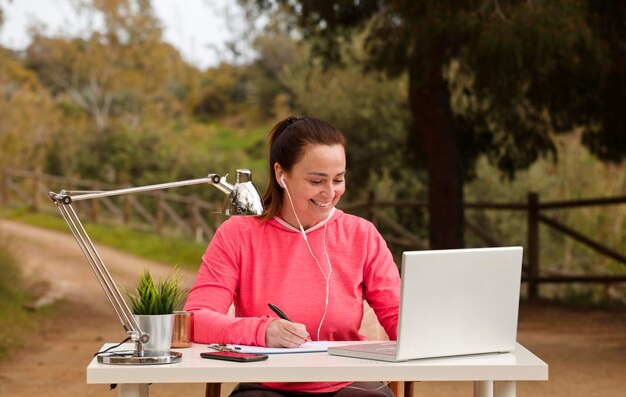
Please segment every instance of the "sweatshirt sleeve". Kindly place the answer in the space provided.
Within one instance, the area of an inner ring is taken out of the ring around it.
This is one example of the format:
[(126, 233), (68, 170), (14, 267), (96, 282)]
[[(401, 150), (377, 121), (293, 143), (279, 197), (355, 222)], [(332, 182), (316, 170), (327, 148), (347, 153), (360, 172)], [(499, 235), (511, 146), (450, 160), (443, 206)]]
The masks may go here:
[(393, 259), (393, 257), (384, 240), (376, 228), (372, 225), (369, 232), (369, 243), (367, 261), (364, 271), (364, 296), (370, 306), (374, 311), (377, 317), (379, 322), (385, 330), (390, 340), (396, 340), (397, 334), (400, 294), (400, 278), (398, 268)]
[(219, 227), (202, 258), (202, 262), (195, 281), (189, 293), (185, 306), (185, 310), (193, 312), (194, 334), (194, 341), (198, 343), (230, 343), (265, 346), (265, 336), (267, 328), (272, 320), (268, 317), (232, 317), (227, 313), (239, 289), (241, 260), (240, 248), (237, 243), (242, 241), (234, 222), (228, 220)]

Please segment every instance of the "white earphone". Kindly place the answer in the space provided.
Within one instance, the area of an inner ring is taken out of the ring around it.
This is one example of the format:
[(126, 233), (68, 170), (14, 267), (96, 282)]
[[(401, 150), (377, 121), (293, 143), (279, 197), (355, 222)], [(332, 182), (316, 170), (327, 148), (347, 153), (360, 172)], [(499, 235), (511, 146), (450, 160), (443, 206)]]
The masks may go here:
[(318, 259), (314, 254), (310, 245), (309, 244), (307, 236), (302, 224), (297, 215), (294, 204), (286, 184), (284, 174), (282, 174), (280, 179), (289, 199), (294, 214), (300, 228), (301, 233), (310, 253), (310, 254), (315, 261), (326, 282), (325, 295), (325, 308), (317, 330), (317, 340), (320, 339), (321, 328), (327, 313), (329, 300), (330, 278), (332, 271), (332, 267), (326, 247), (326, 222), (330, 216), (324, 221), (324, 234), (323, 238), (324, 244), (324, 250), (328, 263), (328, 274), (324, 271)]

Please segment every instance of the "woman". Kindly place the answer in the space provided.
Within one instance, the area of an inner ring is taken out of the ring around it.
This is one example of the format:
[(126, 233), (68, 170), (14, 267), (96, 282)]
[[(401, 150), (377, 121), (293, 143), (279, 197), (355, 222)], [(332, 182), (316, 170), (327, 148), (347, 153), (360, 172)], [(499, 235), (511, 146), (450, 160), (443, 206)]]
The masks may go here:
[[(342, 133), (329, 123), (318, 119), (289, 117), (276, 125), (269, 134), (270, 181), (264, 197), (265, 213), (260, 217), (233, 217), (224, 222), (217, 231), (203, 257), (197, 278), (190, 292), (185, 309), (194, 312), (194, 340), (200, 343), (228, 343), (290, 348), (299, 346), (310, 338), (314, 340), (362, 340), (359, 330), (363, 315), (363, 298), (367, 300), (390, 339), (396, 339), (400, 283), (398, 270), (383, 239), (371, 223), (361, 218), (343, 213), (335, 207), (345, 190), (346, 163), (345, 156), (345, 139)], [(232, 396), (291, 396), (296, 392), (343, 395), (391, 396), (391, 390), (377, 382), (319, 382), (315, 383), (282, 383), (240, 384), (233, 392)], [(281, 319), (267, 306), (270, 302), (283, 310), (293, 322)], [(225, 315), (233, 302), (236, 309), (236, 317)]]

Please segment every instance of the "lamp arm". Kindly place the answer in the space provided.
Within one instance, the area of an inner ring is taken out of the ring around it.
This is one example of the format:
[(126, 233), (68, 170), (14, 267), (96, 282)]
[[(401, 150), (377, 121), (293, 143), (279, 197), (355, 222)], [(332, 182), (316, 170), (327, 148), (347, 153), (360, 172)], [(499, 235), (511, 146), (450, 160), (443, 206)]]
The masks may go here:
[(59, 193), (49, 192), (50, 197), (59, 210), (91, 267), (97, 279), (118, 317), (124, 329), (135, 344), (134, 356), (144, 357), (143, 345), (149, 342), (150, 335), (142, 331), (123, 296), (110, 274), (102, 259), (84, 228), (78, 216), (72, 206), (72, 202), (114, 196), (165, 189), (169, 188), (207, 183), (211, 184), (226, 194), (233, 192), (234, 186), (228, 183), (225, 178), (217, 174), (208, 174), (208, 177), (183, 181), (120, 189), (108, 191), (86, 192), (75, 192), (77, 195), (72, 195), (72, 191), (63, 190)]
[(82, 201), (97, 198), (116, 196), (121, 195), (159, 190), (170, 188), (194, 185), (205, 183), (211, 184), (228, 195), (233, 190), (233, 186), (226, 181), (226, 177), (222, 177), (217, 174), (209, 174), (204, 178), (150, 185), (138, 187), (133, 187), (107, 191), (81, 192), (73, 192), (78, 194), (72, 195), (72, 191), (67, 190), (63, 190), (59, 193), (50, 192), (49, 195), (54, 202), (61, 201), (65, 204), (69, 204), (73, 201)]

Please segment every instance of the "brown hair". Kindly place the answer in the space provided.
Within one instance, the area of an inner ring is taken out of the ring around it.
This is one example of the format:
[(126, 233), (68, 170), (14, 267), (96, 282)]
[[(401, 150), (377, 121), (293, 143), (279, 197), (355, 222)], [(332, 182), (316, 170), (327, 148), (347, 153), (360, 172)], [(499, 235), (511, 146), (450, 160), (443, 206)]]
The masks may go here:
[(345, 149), (346, 141), (341, 131), (329, 123), (320, 119), (309, 117), (298, 118), (294, 116), (289, 117), (277, 123), (269, 133), (269, 176), (268, 187), (263, 199), (265, 209), (263, 220), (271, 219), (280, 212), (283, 199), (283, 189), (277, 182), (274, 171), (274, 164), (278, 163), (285, 172), (290, 171), (303, 155), (304, 148), (307, 144), (326, 145), (332, 145), (341, 144)]

